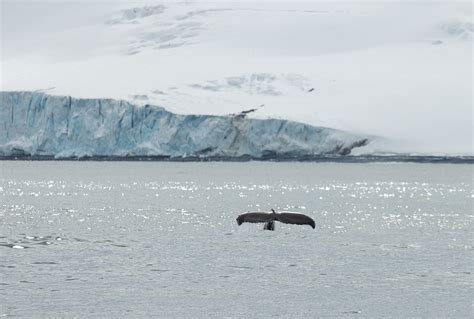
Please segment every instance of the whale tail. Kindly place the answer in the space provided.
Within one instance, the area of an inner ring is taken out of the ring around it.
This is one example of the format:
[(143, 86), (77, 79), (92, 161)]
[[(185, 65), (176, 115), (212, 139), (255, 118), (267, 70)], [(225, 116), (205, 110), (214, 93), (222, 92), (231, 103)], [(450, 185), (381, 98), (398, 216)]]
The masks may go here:
[(264, 230), (275, 230), (275, 221), (277, 221), (288, 224), (304, 225), (308, 225), (315, 229), (315, 223), (313, 219), (303, 214), (299, 213), (292, 212), (288, 212), (276, 213), (272, 208), (271, 213), (261, 212), (250, 212), (242, 214), (237, 217), (237, 222), (239, 226), (245, 223), (264, 223)]

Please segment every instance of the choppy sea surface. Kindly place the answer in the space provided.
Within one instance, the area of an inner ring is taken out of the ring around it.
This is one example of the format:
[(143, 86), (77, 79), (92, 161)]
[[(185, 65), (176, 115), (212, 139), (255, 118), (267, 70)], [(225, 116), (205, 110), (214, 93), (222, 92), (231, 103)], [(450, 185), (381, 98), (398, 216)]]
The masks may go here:
[[(0, 316), (25, 317), (234, 317), (238, 318), (269, 317), (471, 317), (473, 313), (474, 272), (473, 229), (473, 164), (416, 164), (278, 163), (260, 162), (238, 163), (100, 162), (50, 162), (0, 161)], [(316, 220), (316, 228), (276, 223), (276, 231), (264, 231), (262, 225), (248, 224), (237, 226), (235, 219), (241, 212), (271, 209), (303, 212)]]

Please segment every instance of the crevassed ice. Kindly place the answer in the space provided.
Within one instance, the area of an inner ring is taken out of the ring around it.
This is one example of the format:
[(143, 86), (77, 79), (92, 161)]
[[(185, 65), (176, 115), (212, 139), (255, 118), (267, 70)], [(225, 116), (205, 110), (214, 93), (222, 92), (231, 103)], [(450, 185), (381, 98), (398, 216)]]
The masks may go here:
[(255, 158), (302, 157), (329, 154), (349, 154), (353, 148), (365, 145), (369, 141), (367, 137), (338, 130), (311, 126), (306, 124), (277, 119), (259, 120), (238, 116), (180, 115), (169, 112), (163, 108), (151, 105), (137, 106), (125, 101), (109, 99), (78, 99), (66, 96), (53, 96), (38, 92), (0, 92), (0, 156), (33, 155), (54, 156), (60, 158), (69, 157), (102, 156), (227, 157), (229, 158), (247, 156)]

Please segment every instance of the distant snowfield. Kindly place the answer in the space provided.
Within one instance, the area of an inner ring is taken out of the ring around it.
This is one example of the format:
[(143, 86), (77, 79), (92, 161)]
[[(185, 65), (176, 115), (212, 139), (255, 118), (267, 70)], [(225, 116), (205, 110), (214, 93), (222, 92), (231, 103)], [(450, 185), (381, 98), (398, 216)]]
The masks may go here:
[(76, 97), (125, 99), (137, 104), (156, 104), (176, 113), (225, 115), (255, 108), (250, 117), (285, 119), (382, 137), (357, 152), (363, 153), (384, 152), (430, 154), (473, 154), (472, 71), (472, 38), (474, 30), (470, 2), (434, 3), (393, 3), (273, 2), (269, 1), (213, 2), (190, 1), (180, 2), (102, 2), (98, 4), (87, 1), (82, 3), (54, 2), (20, 3), (6, 0), (2, 2), (2, 23), (1, 90), (43, 90), (49, 94), (68, 95)]

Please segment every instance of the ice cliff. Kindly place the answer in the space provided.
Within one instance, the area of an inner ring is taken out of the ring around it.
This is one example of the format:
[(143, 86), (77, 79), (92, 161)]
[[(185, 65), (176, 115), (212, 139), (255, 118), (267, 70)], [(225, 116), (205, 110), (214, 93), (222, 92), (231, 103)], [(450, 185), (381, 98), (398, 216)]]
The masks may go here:
[(160, 107), (148, 105), (137, 106), (125, 101), (108, 99), (78, 99), (66, 96), (53, 96), (38, 92), (0, 92), (0, 156), (53, 156), (57, 158), (96, 156), (155, 156), (160, 157), (235, 158), (246, 157), (258, 159), (267, 158), (297, 158), (333, 154), (348, 155), (353, 148), (364, 145), (369, 141), (366, 137), (332, 129), (316, 127), (300, 123), (276, 119), (259, 120), (238, 116), (186, 115), (173, 114)]

